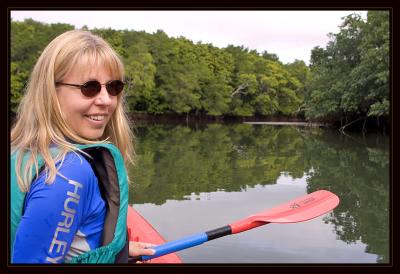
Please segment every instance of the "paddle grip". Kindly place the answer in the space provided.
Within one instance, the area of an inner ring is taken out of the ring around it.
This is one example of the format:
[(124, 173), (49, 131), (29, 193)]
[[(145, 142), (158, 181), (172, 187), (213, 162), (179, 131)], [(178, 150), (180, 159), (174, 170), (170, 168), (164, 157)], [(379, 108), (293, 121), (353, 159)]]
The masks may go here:
[(153, 249), (155, 250), (155, 254), (151, 255), (144, 255), (140, 258), (144, 261), (148, 260), (181, 250), (198, 245), (199, 245), (207, 241), (208, 241), (208, 237), (206, 233), (198, 233), (200, 234), (195, 234), (182, 239), (166, 243), (152, 248)]
[(222, 237), (228, 235), (232, 234), (232, 230), (230, 226), (229, 225), (227, 226), (222, 227), (212, 230), (206, 232), (206, 233), (208, 237), (208, 241)]

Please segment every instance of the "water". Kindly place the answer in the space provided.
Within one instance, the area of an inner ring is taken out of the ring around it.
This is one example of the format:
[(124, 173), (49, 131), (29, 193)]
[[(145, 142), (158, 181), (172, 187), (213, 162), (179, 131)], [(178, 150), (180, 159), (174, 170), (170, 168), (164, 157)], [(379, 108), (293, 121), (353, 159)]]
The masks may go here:
[(196, 129), (183, 126), (159, 125), (136, 127), (136, 166), (128, 171), (134, 183), (130, 191), (130, 203), (169, 241), (220, 227), (319, 189), (327, 189), (338, 195), (342, 201), (334, 211), (312, 220), (295, 224), (271, 224), (238, 234), (224, 237), (177, 253), (185, 263), (370, 263), (389, 263), (389, 200), (389, 137), (377, 134), (343, 136), (336, 131), (315, 128), (284, 126), (238, 124), (229, 125), (212, 124)]

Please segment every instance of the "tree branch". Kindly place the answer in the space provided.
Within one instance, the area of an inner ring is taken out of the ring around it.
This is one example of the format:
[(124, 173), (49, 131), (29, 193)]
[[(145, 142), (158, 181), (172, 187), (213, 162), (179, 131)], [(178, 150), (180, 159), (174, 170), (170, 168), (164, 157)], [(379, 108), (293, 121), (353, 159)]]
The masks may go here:
[(235, 90), (234, 91), (231, 95), (231, 97), (232, 97), (239, 93), (244, 94), (246, 94), (241, 91), (248, 87), (248, 83), (245, 83), (241, 85)]
[(346, 124), (339, 129), (340, 132), (344, 133), (344, 129), (348, 126), (360, 120), (364, 119), (364, 117), (359, 117), (358, 119), (354, 120), (351, 122)]

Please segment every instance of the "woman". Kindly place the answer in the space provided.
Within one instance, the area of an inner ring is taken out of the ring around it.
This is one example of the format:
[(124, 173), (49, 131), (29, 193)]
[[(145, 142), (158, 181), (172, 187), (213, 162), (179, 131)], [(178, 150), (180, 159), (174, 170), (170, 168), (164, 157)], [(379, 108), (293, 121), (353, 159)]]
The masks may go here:
[[(112, 263), (127, 262), (128, 251), (126, 225), (128, 180), (124, 164), (132, 163), (133, 147), (133, 136), (123, 109), (124, 68), (120, 59), (114, 50), (101, 38), (87, 31), (73, 30), (62, 34), (54, 39), (44, 50), (33, 69), (25, 94), (18, 109), (16, 122), (11, 132), (11, 158), (12, 256), (12, 263)], [(129, 256), (152, 255), (155, 251), (149, 248), (152, 244), (129, 242)]]

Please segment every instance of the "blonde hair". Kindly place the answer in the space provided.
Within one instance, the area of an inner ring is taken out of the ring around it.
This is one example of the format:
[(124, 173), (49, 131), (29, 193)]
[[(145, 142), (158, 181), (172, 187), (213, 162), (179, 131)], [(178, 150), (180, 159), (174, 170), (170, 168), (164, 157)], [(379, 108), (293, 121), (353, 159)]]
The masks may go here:
[[(78, 66), (86, 67), (96, 65), (102, 65), (107, 67), (115, 79), (124, 80), (124, 68), (121, 59), (106, 41), (88, 31), (78, 30), (72, 30), (61, 34), (49, 43), (42, 53), (33, 69), (27, 86), (25, 95), (22, 99), (17, 112), (16, 121), (11, 131), (11, 151), (17, 153), (16, 171), (18, 184), (21, 191), (28, 192), (33, 177), (39, 174), (37, 156), (42, 155), (47, 173), (46, 183), (54, 182), (57, 172), (55, 163), (63, 159), (68, 152), (79, 150), (72, 143), (88, 144), (110, 142), (118, 147), (126, 163), (133, 163), (133, 134), (130, 129), (130, 125), (123, 106), (123, 92), (119, 94), (117, 106), (108, 124), (100, 141), (88, 140), (76, 134), (65, 121), (61, 112), (60, 103), (57, 98), (55, 83), (63, 80), (70, 71)], [(54, 156), (50, 155), (50, 145), (56, 145), (59, 149), (59, 153)], [(22, 169), (22, 160), (25, 154), (29, 155), (27, 162)]]

